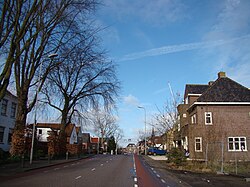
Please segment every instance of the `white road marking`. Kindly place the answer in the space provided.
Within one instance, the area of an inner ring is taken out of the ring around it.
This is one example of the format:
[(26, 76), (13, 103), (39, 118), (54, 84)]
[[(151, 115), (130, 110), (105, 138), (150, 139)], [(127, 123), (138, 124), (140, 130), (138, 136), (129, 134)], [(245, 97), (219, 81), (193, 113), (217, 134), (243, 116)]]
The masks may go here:
[(79, 176), (75, 178), (76, 180), (81, 178), (81, 176)]
[(159, 178), (160, 178), (160, 175), (159, 174), (155, 175)]
[(95, 171), (97, 169), (94, 168), (90, 171)]
[(166, 181), (162, 179), (161, 178), (162, 183), (166, 183)]
[(74, 166), (76, 164), (74, 163), (70, 165)]
[(134, 181), (135, 182), (137, 182), (137, 178), (135, 176)]
[(99, 165), (102, 166), (103, 166), (103, 164)]
[(134, 184), (134, 187), (138, 187), (138, 185), (136, 184)]
[(70, 167), (67, 165), (65, 166), (63, 167), (65, 168)]
[(109, 161), (106, 161), (107, 164)]
[(46, 171), (43, 172), (45, 173), (50, 172), (48, 170)]
[(56, 168), (53, 170), (59, 170), (61, 168)]

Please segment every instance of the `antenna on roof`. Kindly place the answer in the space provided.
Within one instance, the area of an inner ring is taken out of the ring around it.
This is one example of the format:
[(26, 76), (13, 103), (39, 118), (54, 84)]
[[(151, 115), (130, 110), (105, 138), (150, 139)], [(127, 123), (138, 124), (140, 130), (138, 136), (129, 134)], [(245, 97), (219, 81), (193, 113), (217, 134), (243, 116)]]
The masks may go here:
[(170, 82), (168, 82), (168, 84), (171, 94), (174, 104), (176, 103), (175, 100), (175, 99), (172, 89)]

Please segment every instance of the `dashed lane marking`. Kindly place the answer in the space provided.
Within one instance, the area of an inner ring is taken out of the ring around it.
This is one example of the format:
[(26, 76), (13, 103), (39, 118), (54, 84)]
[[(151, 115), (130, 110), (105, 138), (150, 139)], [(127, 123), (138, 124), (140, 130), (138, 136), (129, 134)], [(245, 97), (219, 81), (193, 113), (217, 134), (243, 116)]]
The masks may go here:
[(163, 183), (165, 183), (167, 182), (163, 179), (161, 179), (162, 184)]
[(90, 171), (95, 171), (97, 169), (94, 168)]
[(159, 174), (155, 175), (159, 178), (160, 178), (160, 175)]
[(103, 166), (103, 164), (99, 165), (102, 166)]
[(81, 178), (81, 176), (79, 176), (75, 178), (77, 180)]
[(70, 166), (66, 165), (63, 167), (66, 168)]
[(56, 168), (53, 170), (59, 170), (61, 168)]

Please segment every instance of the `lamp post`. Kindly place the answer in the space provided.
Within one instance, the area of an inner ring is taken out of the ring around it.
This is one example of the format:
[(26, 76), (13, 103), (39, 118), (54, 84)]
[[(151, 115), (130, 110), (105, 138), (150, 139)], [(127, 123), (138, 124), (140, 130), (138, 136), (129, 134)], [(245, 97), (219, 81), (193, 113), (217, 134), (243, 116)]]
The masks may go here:
[[(40, 80), (41, 75), (42, 65), (44, 60), (42, 60), (42, 61), (39, 68), (39, 78), (38, 76), (39, 80), (38, 85), (36, 91), (35, 106), (34, 122), (33, 124), (32, 131), (32, 141), (31, 145), (30, 158), (30, 164), (32, 164), (33, 158), (34, 143), (35, 135), (35, 127), (37, 123), (37, 103), (38, 99), (39, 89), (41, 82), (40, 83), (41, 79)], [(59, 55), (55, 53), (53, 54), (48, 55), (48, 58), (51, 60), (53, 60), (53, 58), (58, 56)]]
[(144, 148), (145, 152), (145, 155), (147, 155), (147, 153), (146, 146), (147, 148), (146, 139), (146, 109), (142, 106), (138, 106), (139, 109), (143, 109), (144, 111), (144, 116), (145, 120), (144, 118), (145, 126), (145, 140), (144, 138), (145, 144), (145, 150)]

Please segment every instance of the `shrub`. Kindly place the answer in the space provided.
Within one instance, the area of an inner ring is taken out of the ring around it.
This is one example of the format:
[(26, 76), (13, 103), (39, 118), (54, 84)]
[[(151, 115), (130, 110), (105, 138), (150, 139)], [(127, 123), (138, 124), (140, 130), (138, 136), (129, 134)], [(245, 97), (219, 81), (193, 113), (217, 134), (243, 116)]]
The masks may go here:
[(184, 162), (186, 162), (186, 158), (184, 154), (180, 149), (176, 148), (172, 148), (170, 152), (168, 154), (168, 162), (171, 162), (177, 165), (180, 165)]

